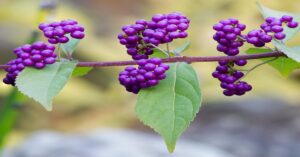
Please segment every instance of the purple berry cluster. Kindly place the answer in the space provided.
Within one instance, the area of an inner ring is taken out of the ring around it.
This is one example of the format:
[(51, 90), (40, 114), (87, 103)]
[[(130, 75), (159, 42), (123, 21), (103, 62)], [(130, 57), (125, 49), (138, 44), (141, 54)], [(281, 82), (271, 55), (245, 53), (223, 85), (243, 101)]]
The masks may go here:
[[(246, 25), (240, 23), (236, 18), (230, 18), (226, 20), (222, 20), (218, 23), (213, 26), (213, 28), (216, 32), (213, 37), (218, 43), (217, 50), (229, 56), (235, 56), (239, 54), (239, 49), (244, 43), (242, 32), (246, 29)], [(214, 78), (218, 78), (221, 83), (220, 86), (224, 89), (223, 94), (227, 96), (238, 95), (243, 95), (252, 89), (251, 85), (250, 85), (245, 82), (240, 80), (244, 75), (244, 73), (240, 71), (234, 69), (234, 65), (241, 66), (245, 66), (248, 62), (245, 60), (239, 60), (235, 61), (229, 61), (231, 62), (223, 61), (219, 61), (219, 65), (216, 69), (216, 71), (212, 74)]]
[(213, 26), (213, 28), (216, 32), (213, 37), (219, 44), (218, 43), (217, 49), (218, 51), (223, 52), (227, 55), (232, 56), (239, 54), (239, 47), (241, 47), (242, 46), (244, 41), (240, 38), (241, 36), (241, 32), (245, 30), (246, 29), (246, 25), (244, 24), (238, 23), (240, 22), (236, 19), (232, 18), (226, 20), (222, 20), (218, 23)]
[[(273, 38), (271, 35), (269, 35), (262, 30), (258, 29), (255, 29), (251, 31), (247, 34), (245, 39), (246, 39), (248, 43), (252, 44), (256, 47), (262, 47), (266, 45), (264, 44), (271, 42)], [(281, 34), (283, 34), (285, 38), (285, 36), (282, 32)]]
[(149, 59), (141, 59), (137, 61), (138, 65), (139, 65), (137, 69), (133, 66), (129, 66), (125, 68), (125, 70), (120, 72), (119, 77), (119, 82), (125, 87), (128, 92), (131, 92), (136, 94), (141, 90), (139, 89), (148, 88), (156, 85), (160, 82), (158, 81), (166, 78), (166, 76), (165, 72), (169, 69), (169, 65), (164, 63), (162, 63), (162, 60), (158, 58), (153, 58)]
[(223, 94), (227, 96), (239, 95), (240, 96), (245, 94), (246, 92), (251, 91), (252, 87), (252, 86), (245, 82), (240, 80), (244, 75), (244, 73), (240, 71), (234, 69), (234, 65), (242, 66), (246, 65), (247, 61), (245, 60), (239, 60), (237, 61), (231, 62), (225, 61), (221, 61), (219, 62), (219, 66), (217, 67), (215, 73), (214, 71), (212, 75), (215, 79), (216, 78), (221, 82), (220, 86), (224, 89)]
[(15, 84), (15, 80), (19, 73), (26, 67), (33, 67), (37, 69), (41, 69), (45, 67), (48, 64), (54, 64), (57, 56), (54, 52), (55, 50), (55, 46), (39, 41), (34, 43), (32, 45), (28, 44), (22, 46), (15, 49), (14, 52), (16, 54), (17, 58), (7, 63), (8, 66), (9, 64), (9, 67), (5, 69), (7, 72), (7, 74), (3, 81), (6, 84), (10, 84), (14, 86)]
[(62, 43), (66, 43), (70, 40), (69, 39), (67, 36), (69, 33), (71, 37), (77, 39), (83, 39), (85, 36), (84, 30), (85, 30), (83, 26), (79, 25), (77, 21), (73, 20), (63, 20), (59, 22), (45, 23), (43, 23), (39, 25), (39, 29), (43, 31), (44, 35), (44, 36), (48, 38), (48, 42), (52, 44)]
[(127, 50), (127, 54), (131, 55), (134, 60), (145, 59), (147, 59), (149, 55), (151, 55), (153, 52), (152, 48), (154, 48), (150, 45), (147, 45), (143, 40), (142, 34), (145, 29), (146, 29), (147, 25), (147, 21), (145, 20), (137, 20), (135, 24), (126, 26), (123, 26), (122, 29), (124, 33), (118, 35), (118, 38), (121, 44), (126, 46)]
[(283, 31), (284, 31), (284, 28), (283, 27), (285, 23), (289, 28), (294, 28), (298, 27), (298, 22), (294, 21), (293, 22), (293, 17), (288, 15), (284, 15), (279, 19), (274, 17), (270, 17), (266, 18), (264, 23), (259, 27), (262, 29), (256, 29), (251, 31), (247, 34), (246, 39), (248, 43), (252, 44), (257, 47), (262, 47), (266, 45), (264, 44), (271, 42), (273, 38), (278, 39), (276, 40), (281, 40), (285, 39), (286, 35)]
[(171, 42), (175, 39), (181, 38), (185, 38), (189, 35), (186, 31), (189, 27), (190, 22), (188, 18), (180, 13), (171, 13), (169, 14), (157, 14), (153, 16), (151, 21), (148, 22), (148, 27), (143, 33), (144, 38), (143, 39), (146, 43), (150, 43), (157, 46), (157, 45)]
[(119, 34), (118, 38), (121, 44), (126, 46), (128, 55), (131, 55), (134, 60), (147, 59), (149, 55), (153, 54), (153, 45), (158, 46), (159, 44), (170, 43), (175, 39), (182, 38), (186, 38), (188, 35), (187, 30), (190, 22), (188, 18), (180, 13), (171, 13), (169, 14), (157, 14), (152, 17), (151, 21), (147, 21), (142, 19), (141, 20), (137, 20), (135, 24), (122, 27), (123, 33)]
[[(255, 29), (249, 32), (245, 36), (241, 33), (246, 29), (246, 25), (242, 24), (235, 18), (230, 18), (226, 20), (222, 20), (218, 23), (213, 26), (213, 29), (217, 32), (213, 35), (214, 40), (218, 42), (217, 50), (224, 53), (229, 56), (235, 56), (239, 54), (239, 48), (244, 45), (244, 42), (250, 43), (257, 47), (263, 47), (267, 43), (271, 42), (273, 38), (278, 40), (282, 40), (287, 36), (282, 32), (284, 31), (283, 24), (287, 24), (287, 27), (292, 28), (298, 27), (298, 22), (293, 21), (293, 17), (288, 15), (284, 15), (279, 19), (274, 17), (270, 17), (266, 18), (265, 22), (261, 25), (261, 29)], [(238, 95), (242, 95), (251, 90), (252, 86), (245, 82), (240, 80), (244, 75), (244, 73), (235, 69), (234, 66), (245, 66), (248, 62), (245, 60), (237, 60), (235, 61), (220, 61), (219, 65), (213, 73), (213, 77), (218, 79), (221, 83), (220, 87), (224, 89), (223, 94), (227, 96)]]

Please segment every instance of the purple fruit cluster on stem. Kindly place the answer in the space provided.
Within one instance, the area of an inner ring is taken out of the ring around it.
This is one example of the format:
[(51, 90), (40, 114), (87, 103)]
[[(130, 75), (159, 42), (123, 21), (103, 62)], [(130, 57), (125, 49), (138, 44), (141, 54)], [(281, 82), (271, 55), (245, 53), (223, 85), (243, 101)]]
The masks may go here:
[[(222, 20), (218, 23), (213, 26), (213, 29), (217, 32), (213, 35), (214, 40), (218, 42), (217, 50), (224, 53), (229, 56), (235, 56), (239, 54), (239, 48), (243, 46), (244, 42), (250, 43), (256, 47), (261, 47), (265, 46), (265, 44), (270, 42), (274, 39), (281, 40), (285, 39), (286, 35), (284, 31), (283, 25), (286, 24), (290, 28), (294, 28), (298, 27), (298, 22), (294, 21), (292, 16), (284, 15), (280, 18), (270, 17), (266, 18), (264, 23), (260, 27), (262, 29), (255, 29), (249, 32), (245, 35), (242, 34), (242, 32), (247, 26), (243, 24), (240, 24), (238, 20), (233, 18), (230, 18), (226, 20)], [(227, 96), (238, 95), (242, 95), (251, 90), (252, 86), (240, 79), (244, 76), (244, 73), (235, 69), (234, 66), (245, 66), (248, 60), (240, 59), (233, 61), (219, 61), (219, 65), (213, 73), (212, 76), (217, 79), (221, 82), (220, 86), (224, 89), (223, 93)]]
[(217, 47), (217, 50), (226, 54), (226, 55), (233, 56), (239, 54), (239, 47), (243, 46), (244, 42), (241, 38), (241, 33), (246, 29), (246, 25), (241, 23), (236, 19), (234, 18), (229, 18), (231, 19), (223, 20), (213, 26), (213, 28), (216, 32), (213, 37), (215, 41), (216, 41), (219, 43)]
[(284, 32), (284, 25), (285, 25), (290, 28), (294, 28), (298, 27), (298, 22), (294, 21), (293, 22), (293, 17), (288, 15), (283, 15), (281, 18), (269, 17), (266, 18), (264, 23), (260, 25), (260, 28), (262, 29), (255, 29), (251, 31), (245, 36), (245, 41), (246, 39), (248, 43), (252, 44), (257, 47), (261, 47), (265, 46), (266, 43), (270, 43), (273, 39), (280, 40), (282, 40), (286, 38), (286, 34)]
[(216, 69), (212, 74), (213, 77), (218, 79), (221, 83), (220, 84), (221, 88), (223, 88), (224, 89), (223, 94), (227, 96), (231, 96), (236, 95), (240, 96), (245, 94), (247, 92), (252, 90), (252, 86), (247, 83), (247, 82), (239, 80), (244, 76), (244, 73), (240, 71), (234, 69), (234, 67), (235, 65), (242, 66), (246, 65), (247, 61), (245, 60), (238, 60), (233, 62), (231, 61), (219, 61), (219, 65)]
[(15, 85), (15, 80), (19, 73), (26, 67), (32, 67), (38, 69), (43, 69), (46, 65), (55, 63), (57, 56), (55, 52), (55, 48), (56, 47), (51, 44), (46, 43), (39, 41), (38, 41), (34, 43), (30, 45), (31, 44), (26, 44), (15, 49), (14, 48), (14, 52), (17, 58), (12, 60), (6, 64), (10, 66), (5, 69), (7, 73), (6, 77), (3, 80), (4, 83), (7, 84)]
[(160, 80), (162, 80), (166, 78), (166, 76), (165, 72), (169, 69), (169, 65), (164, 63), (162, 63), (162, 60), (158, 58), (152, 58), (150, 59), (142, 59), (137, 61), (138, 67), (138, 68), (133, 67), (135, 66), (127, 66), (123, 72), (122, 70), (119, 74), (119, 80), (120, 84), (124, 86), (128, 92), (131, 92), (137, 94), (140, 90), (141, 89), (148, 88), (154, 86), (158, 84)]
[[(218, 23), (213, 26), (213, 28), (216, 32), (213, 37), (218, 43), (217, 50), (229, 56), (235, 56), (239, 54), (239, 49), (244, 43), (243, 37), (246, 37), (242, 33), (246, 28), (246, 24), (241, 24), (236, 18), (230, 18), (226, 20), (222, 20)], [(240, 59), (233, 61), (218, 61), (219, 65), (216, 69), (212, 74), (213, 77), (218, 79), (221, 83), (220, 86), (224, 89), (223, 94), (227, 96), (238, 95), (243, 95), (252, 89), (251, 85), (245, 82), (240, 80), (244, 75), (244, 73), (235, 69), (234, 66), (245, 66), (248, 60)]]
[(137, 93), (141, 90), (139, 89), (148, 88), (156, 85), (160, 82), (158, 81), (166, 78), (165, 72), (169, 69), (169, 65), (162, 63), (162, 59), (156, 58), (148, 59), (151, 54), (153, 54), (153, 49), (159, 45), (169, 43), (176, 39), (181, 38), (186, 38), (188, 35), (187, 30), (189, 27), (190, 20), (185, 16), (180, 13), (174, 12), (176, 13), (164, 14), (158, 14), (154, 15), (150, 21), (145, 20), (141, 19), (136, 21), (135, 24), (124, 26), (122, 28), (123, 33), (119, 34), (118, 38), (121, 44), (126, 46), (127, 52), (132, 58), (132, 59), (137, 61), (138, 68), (131, 66), (126, 67), (124, 71), (120, 72), (119, 76), (119, 80), (121, 85), (125, 86), (126, 90), (133, 93)]
[(66, 43), (70, 40), (68, 36), (67, 37), (68, 33), (72, 38), (79, 39), (83, 39), (85, 36), (84, 30), (85, 32), (85, 30), (83, 26), (79, 25), (77, 21), (75, 20), (70, 20), (72, 19), (68, 20), (63, 20), (59, 22), (45, 23), (40, 24), (39, 27), (40, 30), (43, 31), (44, 36), (47, 38), (48, 38), (48, 42), (52, 44), (65, 43)]
[(180, 13), (171, 13), (169, 14), (158, 14), (154, 15), (150, 21), (142, 19), (136, 21), (135, 24), (123, 26), (122, 29), (123, 33), (119, 34), (118, 38), (121, 44), (126, 46), (128, 54), (135, 60), (143, 59), (147, 59), (153, 52), (153, 48), (158, 45), (172, 42), (175, 39), (182, 38), (186, 38), (189, 34), (185, 31), (188, 29), (190, 21), (188, 18)]

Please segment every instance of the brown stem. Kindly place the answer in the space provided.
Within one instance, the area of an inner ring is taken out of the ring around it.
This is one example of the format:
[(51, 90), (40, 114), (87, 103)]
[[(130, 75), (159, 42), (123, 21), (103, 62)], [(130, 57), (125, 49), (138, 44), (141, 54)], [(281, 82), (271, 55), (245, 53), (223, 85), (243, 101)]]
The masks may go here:
[[(178, 57), (166, 58), (162, 59), (164, 63), (181, 62), (185, 62), (189, 63), (198, 62), (208, 62), (227, 61), (233, 61), (242, 59), (246, 60), (255, 59), (265, 58), (276, 57), (286, 57), (284, 53), (280, 52), (266, 52), (268, 53), (254, 54), (245, 55), (231, 56), (216, 56), (198, 57), (182, 56)], [(138, 62), (131, 60), (133, 61), (121, 61), (101, 62), (79, 62), (77, 66), (78, 67), (104, 67), (119, 66), (136, 65), (137, 63)], [(6, 65), (0, 65), (0, 69), (4, 69), (10, 66)]]

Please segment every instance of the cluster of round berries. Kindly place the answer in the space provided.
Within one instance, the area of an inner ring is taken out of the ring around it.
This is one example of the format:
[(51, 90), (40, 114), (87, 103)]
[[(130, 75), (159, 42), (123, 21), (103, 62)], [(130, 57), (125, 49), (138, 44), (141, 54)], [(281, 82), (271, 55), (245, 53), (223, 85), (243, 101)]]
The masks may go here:
[(70, 40), (69, 39), (67, 36), (69, 33), (71, 37), (77, 39), (83, 39), (85, 35), (84, 31), (84, 27), (78, 24), (78, 22), (74, 20), (63, 20), (59, 22), (45, 23), (43, 23), (39, 25), (39, 29), (43, 31), (44, 35), (44, 36), (48, 38), (48, 42), (53, 44), (62, 43), (66, 43)]
[[(218, 43), (217, 50), (226, 54), (230, 56), (235, 56), (239, 54), (239, 47), (243, 46), (244, 42), (243, 38), (246, 37), (242, 33), (246, 28), (246, 24), (241, 24), (236, 18), (230, 18), (226, 20), (222, 20), (218, 23), (213, 26), (213, 28), (216, 32), (213, 37)], [(231, 62), (223, 61), (219, 61), (219, 65), (216, 69), (216, 71), (212, 74), (214, 78), (218, 78), (221, 83), (220, 86), (224, 89), (223, 94), (227, 96), (238, 95), (242, 95), (251, 90), (252, 88), (250, 85), (243, 81), (238, 80), (244, 76), (243, 72), (235, 70), (234, 67), (235, 65), (240, 66), (245, 66), (248, 62), (245, 60), (239, 60), (235, 61), (229, 61)]]
[[(257, 47), (262, 47), (266, 45), (264, 44), (271, 42), (273, 38), (271, 35), (269, 35), (262, 30), (258, 29), (255, 29), (251, 31), (247, 34), (245, 39), (246, 39), (248, 43), (252, 44)], [(281, 35), (284, 33), (280, 33)]]
[(157, 46), (157, 45), (171, 42), (175, 39), (182, 38), (186, 38), (189, 34), (185, 31), (189, 28), (189, 24), (190, 22), (188, 18), (180, 13), (171, 13), (169, 14), (157, 14), (153, 16), (151, 21), (148, 22), (148, 27), (143, 33), (144, 38), (143, 38), (146, 43), (150, 43)]
[(243, 66), (247, 64), (247, 61), (245, 60), (238, 60), (236, 61), (229, 61), (231, 62), (225, 61), (221, 61), (219, 62), (219, 66), (217, 67), (215, 72), (212, 73), (213, 77), (219, 79), (220, 83), (221, 82), (220, 86), (224, 89), (223, 94), (227, 96), (238, 95), (244, 95), (244, 94), (252, 89), (251, 85), (243, 81), (240, 81), (240, 80), (244, 75), (244, 73), (240, 71), (234, 69), (234, 65)]
[(188, 28), (190, 22), (188, 18), (180, 13), (171, 13), (169, 14), (157, 14), (153, 16), (151, 21), (141, 20), (137, 20), (135, 24), (122, 27), (123, 33), (119, 34), (118, 38), (121, 44), (126, 46), (128, 55), (131, 55), (134, 60), (147, 59), (149, 55), (153, 54), (153, 48), (157, 45), (171, 42), (175, 39), (182, 38), (186, 38), (188, 35), (186, 31)]
[(39, 69), (40, 69), (44, 68), (47, 64), (51, 64), (55, 63), (55, 60), (57, 56), (54, 52), (55, 50), (55, 46), (39, 41), (32, 44), (33, 45), (27, 44), (22, 46), (15, 49), (14, 52), (16, 54), (17, 58), (7, 63), (8, 66), (9, 64), (9, 67), (5, 69), (8, 72), (6, 76), (3, 80), (4, 83), (8, 84), (15, 85), (15, 80), (19, 73), (26, 67), (33, 67)]
[[(246, 42), (250, 43), (257, 47), (263, 47), (267, 43), (272, 41), (273, 37), (278, 40), (283, 40), (286, 36), (283, 32), (283, 23), (287, 23), (288, 28), (294, 28), (298, 27), (298, 22), (293, 21), (293, 17), (287, 15), (283, 15), (280, 19), (274, 17), (270, 17), (266, 18), (265, 23), (261, 24), (261, 29), (255, 29), (243, 36), (242, 31), (246, 29), (246, 25), (239, 23), (238, 19), (230, 18), (226, 20), (222, 20), (218, 23), (213, 26), (213, 28), (216, 32), (213, 37), (218, 43), (217, 50), (226, 54), (230, 56), (234, 56), (239, 54), (239, 48)], [(224, 61), (220, 61), (219, 65), (213, 73), (213, 77), (219, 79), (221, 82), (221, 86), (224, 90), (223, 94), (227, 96), (238, 95), (242, 95), (251, 90), (252, 89), (251, 85), (239, 80), (244, 76), (244, 73), (235, 69), (234, 66), (245, 66), (248, 62), (245, 60), (237, 60), (228, 62)]]
[(47, 37), (50, 44), (39, 41), (32, 44), (33, 45), (27, 44), (19, 47), (14, 50), (15, 55), (16, 54), (17, 58), (8, 62), (9, 67), (5, 69), (8, 72), (6, 76), (2, 81), (7, 84), (15, 85), (15, 80), (19, 73), (26, 67), (33, 67), (37, 69), (43, 69), (47, 64), (51, 64), (55, 63), (57, 56), (55, 52), (55, 46), (51, 44), (63, 43), (67, 43), (70, 39), (65, 35), (70, 34), (74, 38), (79, 39), (83, 39), (85, 35), (84, 32), (84, 27), (79, 25), (77, 21), (73, 20), (63, 20), (59, 22), (45, 23), (39, 24), (39, 29), (44, 32), (45, 37)]
[(139, 89), (148, 88), (156, 85), (160, 82), (158, 81), (166, 78), (166, 76), (165, 72), (169, 69), (169, 65), (164, 63), (162, 63), (162, 60), (158, 58), (153, 58), (149, 59), (142, 59), (137, 61), (138, 65), (139, 65), (137, 69), (133, 66), (129, 66), (125, 68), (125, 70), (120, 72), (119, 77), (119, 82), (125, 87), (128, 92), (131, 92), (136, 94), (141, 90)]
[(284, 15), (279, 19), (274, 17), (270, 17), (266, 18), (264, 23), (259, 27), (262, 29), (256, 29), (251, 31), (247, 34), (246, 39), (248, 43), (252, 44), (257, 47), (262, 47), (267, 43), (271, 42), (273, 38), (278, 39), (276, 40), (281, 40), (285, 39), (286, 35), (283, 31), (284, 31), (283, 24), (285, 24), (290, 28), (294, 28), (298, 27), (298, 22), (294, 21), (293, 22), (293, 17), (288, 15)]
[(147, 59), (149, 54), (150, 56), (153, 52), (152, 48), (154, 48), (150, 45), (145, 45), (147, 44), (143, 41), (141, 36), (143, 31), (144, 31), (147, 26), (147, 21), (143, 20), (137, 20), (135, 24), (127, 26), (123, 26), (122, 29), (124, 33), (125, 34), (120, 34), (119, 33), (118, 38), (121, 44), (126, 46), (128, 54), (131, 55), (134, 60), (145, 59)]
[(239, 52), (239, 46), (240, 48), (243, 44), (243, 40), (239, 37), (241, 37), (241, 32), (245, 30), (246, 29), (246, 25), (239, 23), (240, 22), (236, 19), (232, 18), (226, 20), (222, 20), (218, 23), (213, 26), (213, 28), (216, 32), (213, 37), (218, 43), (217, 50), (221, 52), (224, 52), (226, 55), (233, 56), (237, 55)]

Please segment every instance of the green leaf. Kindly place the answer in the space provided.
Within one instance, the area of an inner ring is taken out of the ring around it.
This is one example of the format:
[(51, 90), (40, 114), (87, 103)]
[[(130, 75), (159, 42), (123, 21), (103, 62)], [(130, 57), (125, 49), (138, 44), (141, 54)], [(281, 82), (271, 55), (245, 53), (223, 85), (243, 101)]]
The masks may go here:
[(63, 44), (60, 45), (60, 47), (65, 54), (67, 56), (71, 56), (74, 52), (78, 45), (80, 41), (80, 39), (76, 39), (69, 36), (68, 35), (69, 41), (67, 43)]
[(17, 118), (19, 114), (18, 110), (16, 110), (17, 105), (20, 105), (26, 101), (26, 97), (22, 94), (15, 88), (13, 88), (9, 94), (5, 97), (4, 101), (0, 106), (0, 149), (4, 146), (7, 135), (10, 133), (17, 120)]
[(46, 66), (44, 69), (40, 70), (33, 68), (27, 68), (22, 71), (19, 75), (16, 80), (16, 85), (19, 90), (20, 91), (24, 94), (32, 98), (43, 105), (47, 110), (51, 111), (52, 109), (52, 103), (54, 96), (56, 96), (62, 89), (67, 82), (71, 75), (77, 64), (77, 61), (65, 61), (61, 62), (57, 62), (51, 65)]
[(170, 52), (169, 51), (169, 56), (164, 52), (157, 48), (154, 48), (153, 50), (153, 54), (149, 57), (154, 58), (164, 58), (173, 57), (176, 55), (174, 53)]
[(168, 57), (167, 54), (166, 54), (159, 49), (155, 48), (153, 50), (153, 54), (149, 57), (154, 58), (167, 58)]
[(79, 77), (83, 76), (89, 73), (93, 68), (91, 67), (76, 67), (73, 72), (72, 75), (72, 76)]
[[(260, 11), (264, 18), (270, 17), (274, 17), (279, 18), (283, 16), (284, 15), (290, 15), (294, 17), (294, 20), (300, 23), (300, 13), (292, 13), (280, 11), (275, 10), (268, 8), (264, 6), (259, 3), (257, 3), (257, 5)], [(294, 28), (289, 28), (285, 26), (284, 29), (284, 33), (286, 34), (286, 38), (283, 41), (285, 42), (292, 38), (293, 37), (300, 31), (300, 27)]]
[(299, 45), (298, 47), (289, 47), (283, 43), (279, 41), (274, 40), (272, 43), (273, 43), (276, 48), (285, 54), (290, 58), (298, 62), (299, 64), (300, 60), (300, 49)]
[(189, 64), (185, 63), (174, 63), (170, 64), (170, 68), (167, 72), (167, 78), (161, 81), (157, 86), (150, 88), (142, 90), (139, 93), (136, 108), (136, 113), (139, 119), (145, 124), (151, 127), (163, 137), (168, 148), (169, 152), (173, 152), (178, 138), (189, 125), (190, 123), (195, 117), (198, 112), (201, 105), (201, 95), (200, 88), (197, 75), (194, 70)]
[(174, 50), (173, 52), (175, 55), (179, 55), (185, 51), (189, 48), (191, 43), (189, 42), (191, 41), (187, 41), (186, 43), (179, 47)]
[[(268, 63), (270, 65), (280, 72), (282, 75), (282, 76), (286, 77), (290, 75), (289, 74), (295, 70), (300, 68), (300, 64), (293, 60), (289, 58), (283, 57), (279, 57), (279, 58), (273, 61)], [(246, 51), (247, 54), (256, 54), (269, 52), (272, 51), (268, 49), (256, 48), (251, 48)], [(265, 61), (269, 60), (269, 58), (263, 58), (260, 60)]]

